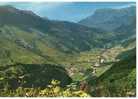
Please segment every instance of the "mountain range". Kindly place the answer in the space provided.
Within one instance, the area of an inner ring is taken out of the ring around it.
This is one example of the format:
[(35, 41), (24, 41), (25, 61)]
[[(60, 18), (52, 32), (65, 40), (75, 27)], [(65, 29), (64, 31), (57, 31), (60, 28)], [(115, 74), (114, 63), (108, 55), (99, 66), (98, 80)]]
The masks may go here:
[(133, 22), (132, 21), (136, 19), (135, 14), (136, 16), (136, 10), (135, 6), (130, 6), (132, 7), (128, 7), (119, 9), (113, 9), (109, 8), (101, 9), (96, 10), (92, 15), (86, 18), (79, 21), (79, 23), (85, 25), (85, 26), (94, 27), (106, 30), (107, 31), (114, 31), (114, 29), (118, 28), (123, 25), (130, 25), (128, 24)]
[[(98, 21), (98, 23), (102, 24), (102, 18), (107, 19), (104, 21), (107, 21), (102, 27), (107, 26), (110, 30), (111, 28), (107, 25), (104, 25), (106, 24), (110, 22), (111, 20), (117, 23), (119, 25), (115, 25), (118, 26), (113, 30), (117, 33), (108, 32), (102, 28), (97, 25), (96, 26), (98, 27), (92, 28), (94, 27), (89, 27), (75, 23), (63, 21), (53, 21), (48, 19), (40, 18), (42, 17), (36, 15), (32, 12), (30, 11), (26, 11), (17, 9), (10, 6), (1, 6), (0, 9), (0, 28), (1, 38), (10, 42), (11, 43), (12, 42), (17, 46), (25, 49), (30, 50), (36, 54), (38, 54), (43, 57), (47, 56), (49, 55), (41, 55), (42, 51), (41, 50), (45, 48), (45, 50), (52, 49), (54, 51), (50, 53), (58, 52), (73, 53), (90, 50), (90, 49), (95, 48), (101, 48), (103, 47), (110, 42), (114, 43), (114, 42), (123, 40), (130, 36), (135, 36), (135, 17), (132, 17), (135, 15), (134, 11), (134, 7), (126, 8), (119, 10), (120, 11), (116, 10), (109, 9), (111, 10), (105, 9), (96, 11), (95, 14), (88, 18), (79, 22), (79, 23), (83, 23), (86, 19), (97, 20), (91, 23), (95, 24), (94, 22)], [(118, 19), (122, 19), (121, 17), (125, 15), (127, 12), (129, 16), (125, 16), (123, 19), (127, 20), (127, 23), (128, 24), (123, 23), (126, 22), (126, 21), (122, 20), (118, 20)], [(130, 30), (122, 30), (125, 29), (131, 24), (134, 25), (128, 28)], [(131, 31), (133, 28), (133, 32), (126, 35), (126, 33), (127, 31)], [(104, 18), (103, 15), (107, 16), (109, 14), (110, 17)], [(118, 39), (118, 35), (120, 35), (122, 39), (120, 40)], [(40, 45), (44, 47), (44, 48), (39, 49)], [(130, 14), (129, 14), (132, 10), (134, 12)], [(110, 26), (115, 27), (115, 26), (110, 25)], [(101, 15), (103, 16), (101, 18), (100, 15)], [(125, 35), (127, 36), (125, 38), (124, 35)], [(98, 18), (97, 16), (99, 16), (99, 19)], [(113, 18), (116, 17), (118, 18)], [(23, 32), (25, 33), (20, 33)]]

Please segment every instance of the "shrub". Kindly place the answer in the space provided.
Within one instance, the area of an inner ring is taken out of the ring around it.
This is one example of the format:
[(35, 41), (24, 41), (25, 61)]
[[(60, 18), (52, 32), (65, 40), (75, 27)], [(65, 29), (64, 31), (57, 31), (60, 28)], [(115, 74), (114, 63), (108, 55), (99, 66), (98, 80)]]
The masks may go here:
[(73, 84), (69, 85), (67, 85), (67, 86), (63, 88), (64, 87), (60, 87), (60, 81), (56, 80), (52, 80), (50, 85), (49, 85), (45, 88), (41, 89), (43, 88), (25, 88), (19, 87), (15, 90), (7, 90), (9, 89), (0, 92), (0, 96), (14, 96), (29, 97), (89, 97), (90, 95), (83, 91), (79, 89), (75, 86)]

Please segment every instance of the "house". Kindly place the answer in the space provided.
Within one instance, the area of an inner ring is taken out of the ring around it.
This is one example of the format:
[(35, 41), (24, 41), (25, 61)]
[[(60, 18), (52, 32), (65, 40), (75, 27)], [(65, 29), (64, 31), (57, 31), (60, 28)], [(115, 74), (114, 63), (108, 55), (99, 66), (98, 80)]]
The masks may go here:
[(99, 67), (100, 65), (97, 61), (94, 65), (94, 67)]
[(94, 67), (98, 67), (102, 65), (101, 64), (105, 63), (105, 58), (102, 56), (98, 56), (98, 58), (96, 62), (94, 63)]
[(102, 56), (98, 56), (99, 64), (101, 64), (105, 62), (105, 58)]
[(104, 63), (105, 61), (102, 57), (100, 60), (100, 63)]

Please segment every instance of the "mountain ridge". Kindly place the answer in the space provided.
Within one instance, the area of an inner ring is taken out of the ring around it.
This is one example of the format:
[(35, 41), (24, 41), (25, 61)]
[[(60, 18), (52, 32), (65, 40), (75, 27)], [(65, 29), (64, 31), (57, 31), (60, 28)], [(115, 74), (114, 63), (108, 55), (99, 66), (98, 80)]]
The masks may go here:
[(136, 7), (134, 6), (130, 6), (132, 7), (128, 7), (119, 9), (113, 9), (109, 8), (103, 9), (97, 9), (93, 15), (92, 13), (92, 15), (85, 18), (78, 22), (78, 23), (91, 27), (98, 27), (108, 31), (111, 31), (116, 28), (123, 24), (127, 24), (128, 21), (128, 23), (131, 22), (131, 18), (136, 15)]

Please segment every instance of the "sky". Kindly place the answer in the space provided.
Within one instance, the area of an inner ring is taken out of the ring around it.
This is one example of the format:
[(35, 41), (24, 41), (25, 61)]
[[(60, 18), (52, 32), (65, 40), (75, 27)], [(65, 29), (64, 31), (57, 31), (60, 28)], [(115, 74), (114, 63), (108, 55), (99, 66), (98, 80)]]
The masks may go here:
[(44, 17), (48, 18), (52, 20), (57, 20), (68, 21), (77, 22), (81, 20), (82, 19), (86, 18), (88, 16), (92, 15), (96, 9), (108, 8), (112, 8), (117, 9), (127, 7), (134, 5), (136, 4), (133, 2), (122, 2), (119, 3), (115, 2), (117, 3), (109, 2), (111, 3), (107, 2), (100, 3), (92, 2), (45, 2), (41, 3), (37, 2), (31, 3), (32, 2), (27, 3), (23, 2), (11, 2), (7, 3), (7, 2), (5, 3), (0, 3), (0, 5), (11, 5), (19, 9), (27, 10), (31, 10), (32, 11), (38, 15), (42, 17)]

